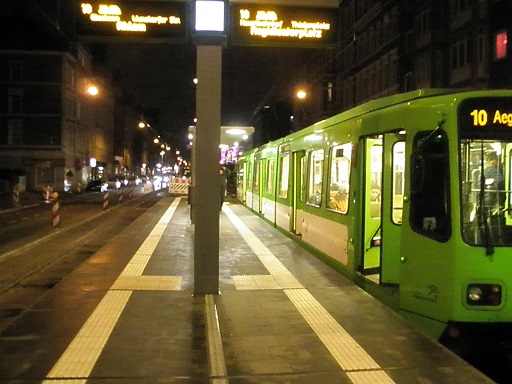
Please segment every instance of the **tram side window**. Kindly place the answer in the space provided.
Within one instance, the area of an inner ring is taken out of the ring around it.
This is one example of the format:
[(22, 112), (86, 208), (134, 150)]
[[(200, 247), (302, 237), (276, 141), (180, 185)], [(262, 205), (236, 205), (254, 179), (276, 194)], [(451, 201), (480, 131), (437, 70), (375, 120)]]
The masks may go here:
[(262, 161), (256, 161), (254, 168), (253, 186), (253, 190), (257, 191), (259, 188), (260, 170), (260, 162)]
[(315, 150), (310, 153), (309, 160), (309, 170), (308, 189), (307, 200), (308, 204), (319, 207), (322, 201), (322, 190), (323, 170), (324, 154), (324, 150)]
[(252, 184), (253, 172), (253, 163), (248, 163), (247, 170), (247, 174), (245, 182), (247, 184), (245, 184), (247, 189), (250, 190), (251, 182)]
[(392, 204), (392, 219), (393, 223), (398, 224), (402, 223), (403, 204), (404, 186), (405, 150), (405, 142), (400, 141), (393, 144), (393, 179)]
[(350, 188), (349, 184), (350, 168), (350, 161), (352, 149), (351, 143), (330, 148), (331, 150), (330, 179), (329, 182), (329, 193), (327, 203), (328, 209), (343, 213), (348, 213), (349, 193)]
[(266, 184), (265, 190), (267, 194), (272, 194), (273, 192), (274, 171), (274, 161), (273, 159), (269, 159), (267, 163)]
[(287, 155), (285, 156), (281, 156), (280, 166), (279, 185), (279, 197), (282, 198), (287, 198), (288, 194), (289, 176), (290, 161), (290, 157), (291, 156)]
[(421, 234), (441, 242), (447, 241), (451, 235), (450, 208), (449, 173), (448, 150), (448, 143), (446, 135), (442, 130), (419, 133), (415, 136), (413, 150), (411, 157), (411, 181), (410, 204), (410, 224), (412, 229)]

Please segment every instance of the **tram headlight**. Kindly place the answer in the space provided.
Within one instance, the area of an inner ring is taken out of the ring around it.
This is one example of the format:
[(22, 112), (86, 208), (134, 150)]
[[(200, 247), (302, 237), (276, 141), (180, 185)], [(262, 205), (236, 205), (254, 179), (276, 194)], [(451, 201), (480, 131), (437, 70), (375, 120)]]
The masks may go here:
[(498, 284), (480, 283), (475, 283), (471, 284), (468, 284), (466, 294), (466, 301), (468, 305), (473, 306), (497, 306), (501, 305), (502, 301), (502, 286)]
[(475, 286), (468, 288), (468, 299), (471, 301), (476, 302), (481, 300), (482, 298), (482, 291), (479, 287)]

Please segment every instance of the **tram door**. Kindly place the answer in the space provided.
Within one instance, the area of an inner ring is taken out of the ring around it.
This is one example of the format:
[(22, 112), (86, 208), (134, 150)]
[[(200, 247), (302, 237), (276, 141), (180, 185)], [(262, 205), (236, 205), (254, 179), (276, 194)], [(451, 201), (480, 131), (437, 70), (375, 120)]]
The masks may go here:
[(379, 273), (380, 261), (381, 225), (382, 183), (383, 161), (383, 149), (382, 144), (383, 140), (379, 137), (370, 137), (364, 139), (364, 165), (363, 190), (362, 188), (364, 205), (363, 210), (363, 249), (363, 254), (361, 266), (361, 273), (365, 275), (375, 275)]
[(381, 270), (380, 283), (390, 284), (399, 283), (400, 249), (401, 231), (403, 204), (405, 173), (404, 174), (405, 162), (405, 134), (390, 133), (383, 136), (383, 166), (382, 183), (383, 187), (382, 196), (382, 213), (381, 230), (382, 234), (381, 249)]
[(361, 272), (366, 275), (375, 275), (375, 280), (378, 276), (380, 283), (398, 283), (399, 256), (402, 215), (404, 176), (405, 147), (404, 136), (397, 133), (388, 133), (378, 137), (366, 138), (364, 145), (365, 151), (365, 169), (363, 193), (364, 198), (363, 233), (364, 248)]
[(291, 232), (300, 235), (302, 232), (302, 222), (297, 218), (298, 212), (303, 210), (303, 200), (304, 174), (305, 151), (297, 151), (292, 153), (291, 172), (290, 171), (291, 178), (290, 182), (292, 187), (291, 202), (291, 207), (292, 207), (290, 228)]

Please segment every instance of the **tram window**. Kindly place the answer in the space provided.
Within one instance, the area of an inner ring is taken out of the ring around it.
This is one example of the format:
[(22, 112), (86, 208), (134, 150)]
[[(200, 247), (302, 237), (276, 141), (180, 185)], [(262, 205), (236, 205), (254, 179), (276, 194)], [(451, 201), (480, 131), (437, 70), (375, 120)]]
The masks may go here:
[(253, 174), (253, 163), (249, 163), (247, 169), (247, 175), (246, 179), (245, 184), (247, 188), (247, 189), (251, 189), (250, 188), (252, 182)]
[(414, 139), (414, 148), (411, 158), (411, 172), (410, 221), (411, 228), (421, 234), (441, 242), (446, 242), (451, 235), (449, 174), (448, 145), (446, 134), (441, 130), (418, 133)]
[(272, 194), (273, 192), (274, 171), (274, 159), (269, 159), (267, 163), (266, 181), (266, 185), (265, 190), (267, 194)]
[(315, 150), (310, 153), (309, 162), (309, 168), (308, 191), (307, 200), (308, 204), (319, 207), (321, 205), (322, 197), (323, 164), (324, 160), (324, 150)]
[(279, 184), (279, 197), (283, 198), (287, 198), (288, 194), (289, 177), (290, 157), (291, 156), (287, 155), (281, 157), (280, 167)]
[(480, 246), (497, 246), (510, 245), (512, 241), (511, 198), (512, 194), (511, 177), (512, 143), (504, 141), (477, 139), (479, 140), (461, 140), (461, 208), (462, 234), (463, 238), (468, 244)]
[(352, 144), (346, 144), (331, 148), (330, 180), (329, 181), (329, 195), (327, 201), (327, 205), (328, 209), (343, 213), (347, 213), (348, 209), (349, 195), (349, 190), (350, 162), (352, 150)]
[(392, 206), (392, 220), (394, 224), (402, 224), (403, 206), (404, 184), (404, 175), (405, 153), (405, 142), (401, 141), (402, 142), (396, 142), (393, 146), (393, 176)]
[(262, 161), (256, 161), (254, 169), (253, 188), (254, 190), (258, 190), (259, 188), (260, 170), (260, 162)]
[(381, 213), (381, 194), (382, 188), (381, 184), (382, 176), (382, 154), (383, 148), (380, 140), (372, 145), (370, 149), (370, 186), (369, 190), (370, 196), (370, 217), (373, 219), (380, 219)]

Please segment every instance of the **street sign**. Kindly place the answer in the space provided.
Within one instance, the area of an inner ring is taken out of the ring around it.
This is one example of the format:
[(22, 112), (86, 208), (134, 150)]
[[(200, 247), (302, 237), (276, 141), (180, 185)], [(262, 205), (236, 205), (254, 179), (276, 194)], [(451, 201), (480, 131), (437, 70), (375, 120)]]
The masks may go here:
[[(112, 0), (108, 2), (94, 1), (78, 2), (77, 17), (77, 34), (86, 41), (109, 42), (185, 43), (198, 32), (191, 27), (192, 22), (197, 24), (198, 20), (192, 20), (190, 1), (182, 0), (163, 1), (153, 0)], [(228, 45), (263, 46), (274, 46), (304, 48), (335, 48), (337, 40), (339, 10), (335, 8), (288, 5), (267, 3), (229, 2), (227, 14), (229, 18), (227, 30), (221, 33), (228, 36)], [(228, 1), (210, 1), (197, 2), (209, 6)], [(211, 22), (211, 16), (200, 20)]]
[(87, 41), (107, 41), (111, 40), (121, 42), (139, 41), (144, 42), (160, 42), (164, 43), (177, 42), (185, 42), (188, 37), (189, 28), (188, 13), (188, 1), (174, 1), (170, 2), (133, 0), (115, 0), (108, 2), (90, 1), (78, 2), (79, 8), (77, 18), (77, 33)]
[(332, 48), (336, 46), (337, 36), (337, 30), (338, 10), (331, 8), (300, 7), (284, 5), (256, 4), (243, 4), (237, 3), (230, 5), (230, 23), (229, 44), (234, 45), (269, 46), (283, 46), (305, 48)]

